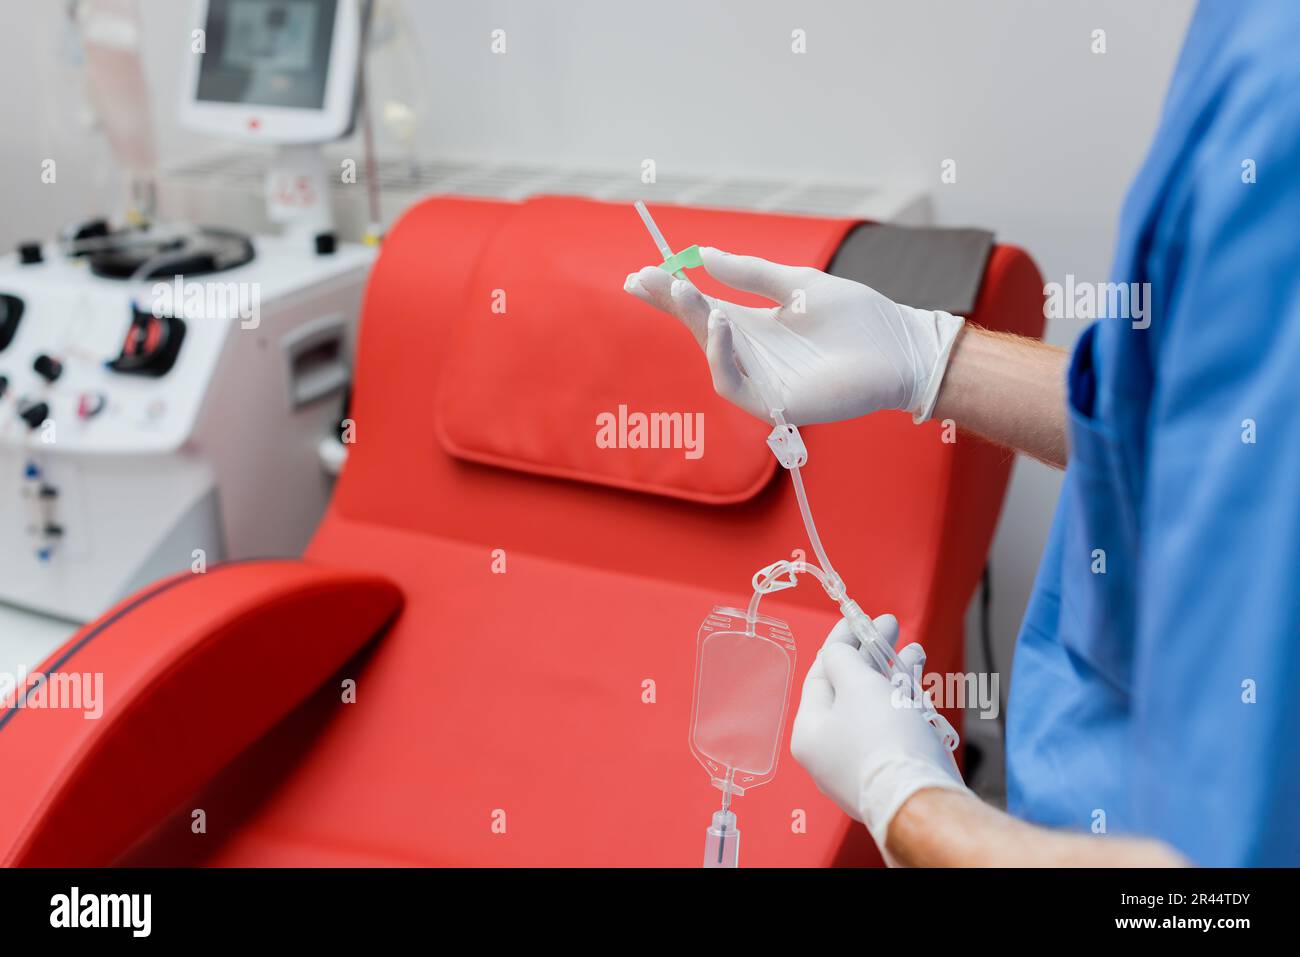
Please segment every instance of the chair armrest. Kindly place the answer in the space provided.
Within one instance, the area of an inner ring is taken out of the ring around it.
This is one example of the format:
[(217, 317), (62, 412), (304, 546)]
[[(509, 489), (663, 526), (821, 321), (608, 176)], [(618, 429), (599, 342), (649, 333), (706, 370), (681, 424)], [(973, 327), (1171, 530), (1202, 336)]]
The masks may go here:
[[(216, 566), (203, 574), (181, 574), (146, 588), (82, 629), (41, 665), (39, 686), (30, 681), (0, 707), (0, 766), (22, 771), (0, 790), (0, 864), (25, 866), (108, 866), (252, 743), (267, 732), (386, 627), (403, 605), (398, 587), (381, 578), (294, 561), (259, 561)], [(91, 702), (95, 682), (102, 682), (99, 703)], [(77, 707), (47, 707), (58, 698)]]

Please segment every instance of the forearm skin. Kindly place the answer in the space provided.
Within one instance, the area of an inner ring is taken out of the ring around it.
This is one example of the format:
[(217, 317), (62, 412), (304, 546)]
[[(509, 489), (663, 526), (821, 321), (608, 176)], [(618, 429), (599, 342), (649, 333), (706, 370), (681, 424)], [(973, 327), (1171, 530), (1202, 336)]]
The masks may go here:
[(1066, 374), (1068, 351), (1015, 335), (991, 332), (967, 323), (959, 334), (951, 354), (932, 417), (937, 420), (952, 420), (960, 427), (993, 442), (1024, 453), (1057, 468), (1064, 468), (1067, 460), (1066, 435)]
[(1070, 833), (1028, 824), (990, 806), (968, 792), (924, 788), (905, 802), (889, 825), (887, 842), (889, 853), (899, 865), (920, 867), (1184, 867), (1188, 863), (1169, 847), (1155, 840)]

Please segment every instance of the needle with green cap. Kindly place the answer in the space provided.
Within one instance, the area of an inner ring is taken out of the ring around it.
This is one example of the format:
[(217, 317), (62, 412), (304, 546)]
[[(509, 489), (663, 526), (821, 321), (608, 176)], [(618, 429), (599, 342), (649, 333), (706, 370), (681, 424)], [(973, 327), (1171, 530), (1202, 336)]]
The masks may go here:
[(644, 203), (638, 200), (634, 205), (664, 261), (660, 267), (679, 278), (684, 278), (683, 269), (700, 267), (702, 263), (698, 246), (692, 245), (675, 255)]

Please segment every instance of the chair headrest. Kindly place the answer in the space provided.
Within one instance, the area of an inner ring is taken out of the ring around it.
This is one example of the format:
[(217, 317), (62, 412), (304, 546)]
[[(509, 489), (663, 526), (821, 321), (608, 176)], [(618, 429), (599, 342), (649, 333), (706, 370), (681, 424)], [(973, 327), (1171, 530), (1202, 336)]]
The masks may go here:
[[(528, 472), (714, 504), (736, 503), (753, 497), (770, 481), (776, 465), (763, 440), (770, 427), (715, 395), (704, 357), (687, 328), (622, 291), (627, 274), (660, 258), (631, 205), (546, 196), (517, 205), (499, 224), (479, 255), (455, 312), (458, 323), (444, 367), (438, 399), (437, 432), (445, 451), (458, 458)], [(825, 268), (854, 221), (657, 206), (653, 212), (673, 248), (708, 245), (779, 261)], [(724, 288), (697, 268), (689, 277), (706, 292), (761, 306), (764, 300)]]

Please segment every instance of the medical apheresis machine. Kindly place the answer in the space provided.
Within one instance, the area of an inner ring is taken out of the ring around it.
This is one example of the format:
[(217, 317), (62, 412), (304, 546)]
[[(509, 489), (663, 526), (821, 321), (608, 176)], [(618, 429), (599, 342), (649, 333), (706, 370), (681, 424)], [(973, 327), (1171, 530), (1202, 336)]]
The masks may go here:
[[(350, 341), (374, 250), (339, 242), (331, 231), (321, 145), (350, 134), (358, 111), (367, 5), (363, 0), (199, 0), (181, 112), (184, 125), (197, 132), (269, 144), (277, 148), (267, 180), (267, 206), (282, 235), (261, 236), (154, 221), (147, 199), (117, 227), (102, 219), (75, 224), (57, 241), (27, 243), (0, 260), (0, 671), (33, 666), (79, 625), (158, 577), (225, 559), (298, 554), (321, 516), (332, 488), (319, 448), (339, 427), (348, 386)], [(88, 83), (142, 90), (138, 12), (124, 0), (87, 0), (79, 14)], [(137, 154), (148, 127), (129, 122), (108, 134), (117, 155)]]

